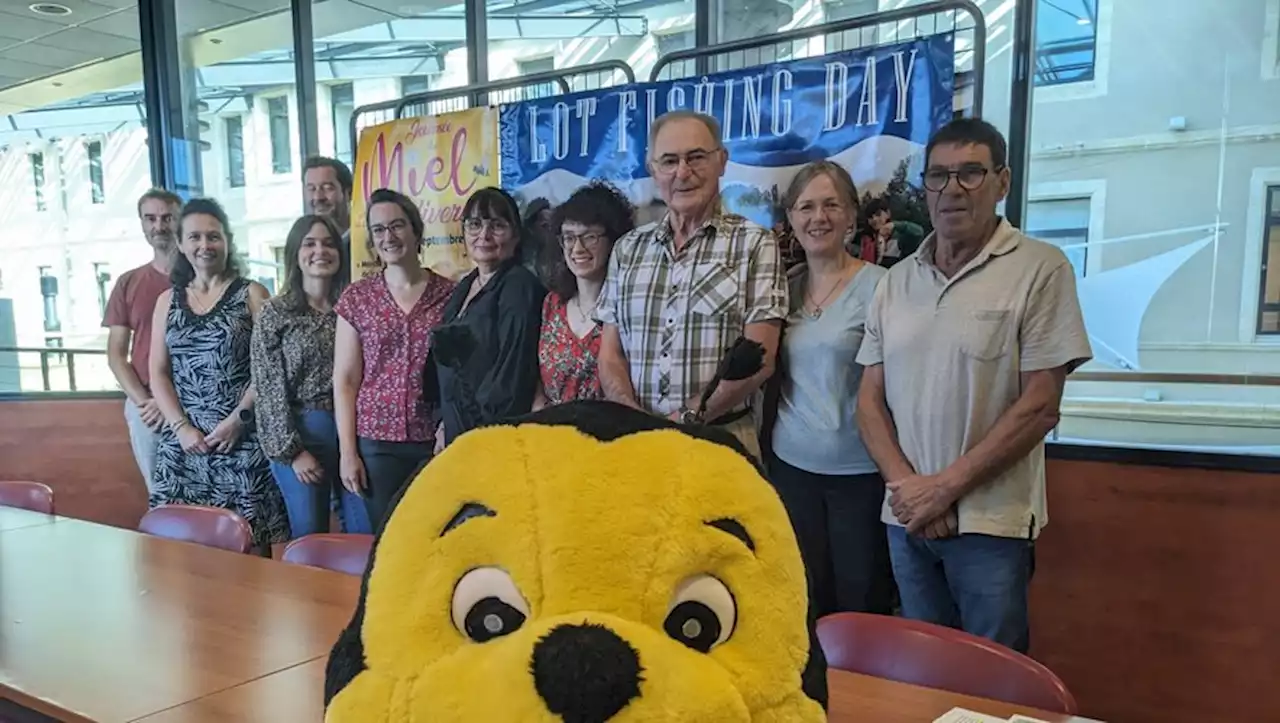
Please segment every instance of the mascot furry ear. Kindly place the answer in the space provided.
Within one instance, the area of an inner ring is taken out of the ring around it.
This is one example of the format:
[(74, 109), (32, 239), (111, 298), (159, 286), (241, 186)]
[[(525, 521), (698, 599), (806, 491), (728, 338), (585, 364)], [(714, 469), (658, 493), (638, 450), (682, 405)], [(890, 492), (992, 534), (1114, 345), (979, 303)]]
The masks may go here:
[(333, 648), (326, 673), (326, 723), (492, 722), (579, 723), (685, 721), (703, 723), (808, 723), (826, 720), (826, 666), (808, 611), (805, 573), (787, 512), (753, 461), (732, 437), (714, 428), (680, 425), (610, 402), (576, 402), (463, 434), (407, 485), (376, 542), (353, 619)]

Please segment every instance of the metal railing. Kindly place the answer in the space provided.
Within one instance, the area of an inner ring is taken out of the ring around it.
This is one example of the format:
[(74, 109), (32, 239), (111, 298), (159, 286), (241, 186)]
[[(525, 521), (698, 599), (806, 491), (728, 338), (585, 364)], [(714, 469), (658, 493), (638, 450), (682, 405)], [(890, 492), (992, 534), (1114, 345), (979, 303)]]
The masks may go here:
[(1224, 386), (1280, 386), (1280, 375), (1262, 374), (1195, 373), (1169, 372), (1091, 371), (1077, 371), (1068, 376), (1068, 381), (1167, 384), (1194, 384)]
[[(65, 367), (69, 391), (73, 392), (80, 391), (77, 376), (77, 356), (105, 357), (108, 352), (104, 349), (48, 347), (31, 347), (1, 346), (0, 354), (11, 353), (15, 355), (22, 354), (38, 354), (42, 383), (42, 392), (59, 391), (53, 388), (53, 370), (57, 367)], [(4, 364), (0, 361), (0, 371)], [(18, 372), (23, 368), (18, 364)], [(89, 391), (102, 391), (100, 388)], [(26, 392), (22, 389), (13, 391)]]
[[(705, 47), (674, 51), (659, 58), (650, 74), (650, 81), (674, 80), (698, 75), (817, 56), (849, 50), (897, 43), (949, 32), (956, 35), (956, 93), (972, 88), (972, 105), (965, 110), (967, 115), (981, 118), (986, 49), (986, 23), (980, 7), (969, 0), (941, 0), (787, 31), (763, 37), (731, 41)], [(821, 49), (813, 49), (808, 41), (819, 38), (824, 40)]]
[(360, 106), (352, 112), (350, 129), (353, 149), (358, 149), (359, 131), (370, 126), (402, 118), (441, 114), (489, 104), (513, 102), (627, 84), (636, 82), (634, 72), (628, 64), (618, 59), (498, 80), (456, 88), (427, 91), (392, 100)]

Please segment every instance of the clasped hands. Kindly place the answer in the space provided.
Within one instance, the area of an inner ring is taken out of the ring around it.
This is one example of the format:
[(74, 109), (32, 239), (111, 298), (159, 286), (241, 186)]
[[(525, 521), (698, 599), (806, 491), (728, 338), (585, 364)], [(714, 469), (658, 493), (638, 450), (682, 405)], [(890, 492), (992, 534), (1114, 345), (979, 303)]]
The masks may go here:
[(955, 506), (958, 496), (952, 484), (940, 475), (924, 475), (914, 474), (886, 484), (889, 495), (888, 500), (893, 514), (906, 528), (908, 534), (919, 535), (929, 539), (937, 539), (955, 536), (959, 531)]
[(184, 452), (195, 454), (229, 453), (236, 447), (243, 430), (243, 424), (236, 413), (223, 420), (207, 435), (188, 422), (183, 423), (175, 433)]

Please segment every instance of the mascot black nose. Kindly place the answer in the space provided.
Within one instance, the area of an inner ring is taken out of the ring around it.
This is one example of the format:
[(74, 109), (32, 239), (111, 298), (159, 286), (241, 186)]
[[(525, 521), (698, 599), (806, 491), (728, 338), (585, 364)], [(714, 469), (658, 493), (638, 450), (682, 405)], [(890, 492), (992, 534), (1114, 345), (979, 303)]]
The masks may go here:
[(550, 712), (560, 716), (565, 723), (603, 723), (625, 708), (632, 699), (639, 697), (642, 670), (638, 654), (626, 641), (603, 625), (559, 625), (535, 645), (531, 665), (536, 689)]

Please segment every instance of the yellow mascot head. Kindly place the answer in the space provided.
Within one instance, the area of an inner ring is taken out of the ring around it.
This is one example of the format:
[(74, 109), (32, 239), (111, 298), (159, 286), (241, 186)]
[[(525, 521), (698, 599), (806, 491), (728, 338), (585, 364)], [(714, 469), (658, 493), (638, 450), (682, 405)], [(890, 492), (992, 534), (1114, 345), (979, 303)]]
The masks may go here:
[(797, 723), (826, 720), (826, 666), (808, 613), (805, 572), (784, 506), (740, 444), (717, 429), (681, 426), (610, 402), (578, 402), (465, 434), (421, 470), (404, 490), (374, 548), (355, 615), (331, 652), (326, 679), (326, 723), (633, 723), (654, 721)]

